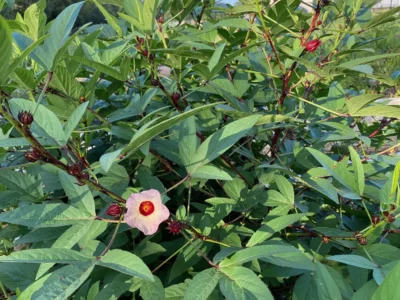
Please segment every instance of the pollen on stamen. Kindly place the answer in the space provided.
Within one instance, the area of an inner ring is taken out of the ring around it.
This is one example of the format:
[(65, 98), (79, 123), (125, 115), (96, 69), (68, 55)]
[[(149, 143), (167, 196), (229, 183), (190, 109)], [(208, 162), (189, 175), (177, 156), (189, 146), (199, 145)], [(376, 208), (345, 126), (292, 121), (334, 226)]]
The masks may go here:
[(151, 215), (154, 211), (155, 209), (154, 204), (150, 201), (144, 201), (140, 204), (139, 208), (139, 212), (144, 216), (148, 216)]

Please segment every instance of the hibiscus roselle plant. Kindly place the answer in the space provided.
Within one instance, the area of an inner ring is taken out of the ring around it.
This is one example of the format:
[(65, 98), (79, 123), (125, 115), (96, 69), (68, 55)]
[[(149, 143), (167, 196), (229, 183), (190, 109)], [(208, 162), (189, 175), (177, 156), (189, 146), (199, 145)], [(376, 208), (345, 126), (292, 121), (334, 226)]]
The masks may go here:
[[(400, 157), (398, 153), (400, 102), (396, 99), (397, 73), (384, 67), (385, 62), (400, 55), (400, 50), (381, 46), (389, 40), (375, 35), (379, 27), (397, 30), (399, 8), (373, 14), (371, 8), (375, 1), (345, 0), (318, 0), (312, 5), (296, 0), (265, 1), (259, 0), (241, 0), (234, 6), (211, 0), (90, 0), (104, 16), (104, 24), (88, 24), (79, 28), (73, 27), (86, 1), (71, 4), (52, 21), (46, 19), (46, 0), (40, 0), (13, 20), (0, 19), (0, 157), (0, 223), (0, 288), (6, 299), (164, 299), (168, 300), (245, 299), (399, 299), (400, 263)], [(0, 8), (7, 4), (13, 7), (13, 1), (0, 1)]]

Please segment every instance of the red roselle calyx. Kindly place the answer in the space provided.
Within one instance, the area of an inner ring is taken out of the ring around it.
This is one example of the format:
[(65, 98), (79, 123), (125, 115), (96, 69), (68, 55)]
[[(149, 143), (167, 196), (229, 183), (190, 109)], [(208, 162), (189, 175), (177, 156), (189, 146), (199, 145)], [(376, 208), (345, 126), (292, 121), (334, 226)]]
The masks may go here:
[(375, 225), (379, 223), (380, 221), (380, 217), (375, 215), (375, 216), (372, 217), (372, 224)]
[(171, 98), (174, 103), (177, 103), (180, 99), (181, 96), (180, 95), (178, 92), (175, 92), (171, 94)]
[(74, 163), (76, 164), (69, 165), (67, 170), (69, 174), (73, 176), (77, 176), (81, 174), (82, 170), (82, 166), (78, 163)]
[(160, 82), (158, 80), (154, 79), (151, 80), (151, 85), (156, 87), (160, 85)]
[(26, 159), (30, 162), (34, 162), (38, 161), (41, 157), (41, 155), (39, 151), (36, 149), (31, 150), (33, 151), (26, 151), (24, 155)]
[(306, 50), (309, 52), (315, 52), (319, 47), (322, 43), (319, 39), (315, 39), (315, 40), (308, 41), (305, 46)]
[(169, 230), (169, 232), (175, 235), (175, 234), (179, 234), (185, 226), (185, 224), (179, 221), (172, 220), (174, 221), (170, 221), (168, 224), (167, 230)]
[(145, 57), (149, 56), (147, 55), (149, 54), (147, 49), (145, 49), (142, 51), (142, 55)]
[(121, 215), (122, 211), (122, 209), (120, 205), (116, 203), (114, 203), (110, 205), (105, 214), (111, 216), (115, 217), (119, 217)]
[(23, 124), (24, 125), (28, 126), (28, 125), (32, 124), (32, 123), (34, 119), (32, 113), (31, 113), (27, 111), (23, 111), (18, 114), (18, 118), (19, 122)]

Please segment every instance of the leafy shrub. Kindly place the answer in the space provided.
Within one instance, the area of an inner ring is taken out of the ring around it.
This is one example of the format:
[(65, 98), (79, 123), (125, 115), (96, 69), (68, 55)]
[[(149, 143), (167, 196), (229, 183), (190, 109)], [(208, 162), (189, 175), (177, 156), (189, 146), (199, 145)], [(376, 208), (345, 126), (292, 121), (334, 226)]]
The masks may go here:
[[(377, 62), (395, 58), (400, 54), (370, 47), (376, 42), (367, 38), (381, 25), (395, 24), (397, 9), (373, 16), (367, 3), (357, 0), (319, 1), (310, 13), (299, 7), (301, 0), (265, 1), (242, 0), (237, 6), (220, 6), (214, 1), (92, 0), (108, 23), (101, 25), (85, 25), (71, 32), (85, 2), (71, 4), (50, 23), (46, 23), (45, 0), (34, 4), (13, 20), (0, 20), (1, 161), (0, 182), (1, 231), (0, 286), (5, 294), (21, 299), (115, 299), (119, 298), (176, 299), (396, 299), (400, 277), (399, 190), (400, 165), (397, 150), (399, 102), (360, 85), (352, 88), (343, 84), (348, 78), (365, 79), (384, 89), (397, 86), (398, 80), (374, 68)], [(118, 11), (118, 18), (103, 7), (112, 3)]]

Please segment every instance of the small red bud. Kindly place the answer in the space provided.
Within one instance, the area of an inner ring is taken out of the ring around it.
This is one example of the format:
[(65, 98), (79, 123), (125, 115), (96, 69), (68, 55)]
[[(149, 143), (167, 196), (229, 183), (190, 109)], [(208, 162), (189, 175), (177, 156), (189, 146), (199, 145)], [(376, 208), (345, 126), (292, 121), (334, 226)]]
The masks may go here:
[(168, 226), (167, 228), (170, 232), (171, 233), (175, 235), (175, 234), (179, 234), (185, 226), (184, 223), (183, 223), (179, 221), (170, 221)]
[(386, 218), (387, 217), (389, 216), (389, 212), (388, 211), (384, 211), (383, 214)]
[(389, 223), (393, 223), (395, 220), (396, 219), (394, 215), (393, 214), (389, 214), (387, 218), (387, 222)]
[(69, 165), (67, 170), (70, 175), (75, 176), (81, 175), (82, 169), (81, 165), (78, 163), (74, 163), (76, 164)]
[(372, 224), (375, 225), (379, 223), (380, 221), (380, 217), (376, 215), (372, 217)]
[(305, 47), (308, 52), (315, 52), (319, 47), (322, 43), (319, 39), (314, 39), (316, 40), (312, 40), (307, 42)]
[(149, 50), (145, 49), (142, 51), (142, 55), (145, 57), (149, 56), (148, 55), (148, 51)]
[(163, 24), (165, 20), (164, 21), (164, 16), (162, 15), (157, 18), (157, 22), (160, 24)]
[(394, 211), (396, 208), (397, 207), (393, 204), (391, 204), (390, 207), (390, 211)]
[(329, 238), (326, 236), (325, 235), (322, 239), (322, 242), (327, 244), (328, 242), (329, 244)]
[(116, 203), (114, 203), (110, 205), (105, 214), (111, 216), (115, 217), (119, 217), (121, 215), (122, 211), (122, 209), (120, 205)]
[(154, 54), (151, 53), (149, 56), (149, 60), (152, 62), (153, 62), (155, 58)]
[(35, 162), (39, 160), (41, 156), (40, 152), (36, 149), (31, 150), (33, 151), (26, 151), (24, 155), (26, 159), (30, 162)]
[(86, 97), (85, 96), (81, 96), (83, 97), (80, 97), (80, 102), (83, 103), (86, 101)]
[(171, 98), (174, 103), (177, 103), (180, 99), (181, 96), (180, 95), (178, 92), (175, 92), (171, 94)]
[(26, 111), (25, 111), (18, 113), (18, 119), (22, 124), (27, 126), (31, 124), (32, 124), (33, 120), (34, 120), (33, 116), (30, 112)]
[(367, 239), (364, 237), (362, 237), (358, 239), (359, 244), (363, 246), (367, 245), (368, 243)]

